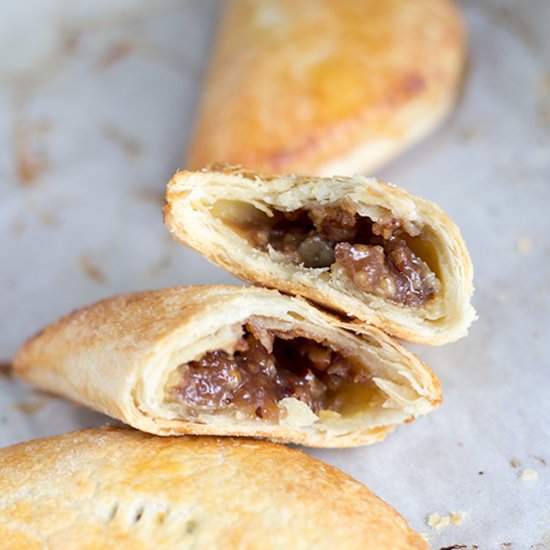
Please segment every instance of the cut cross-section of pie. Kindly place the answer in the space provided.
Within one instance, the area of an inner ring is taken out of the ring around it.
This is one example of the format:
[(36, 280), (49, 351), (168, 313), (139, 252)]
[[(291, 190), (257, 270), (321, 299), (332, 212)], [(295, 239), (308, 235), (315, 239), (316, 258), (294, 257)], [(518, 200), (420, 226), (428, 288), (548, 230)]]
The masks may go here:
[(39, 387), (67, 397), (127, 423), (141, 430), (161, 435), (184, 434), (247, 435), (314, 446), (341, 447), (365, 444), (382, 439), (390, 429), (436, 407), (441, 398), (439, 383), (432, 373), (412, 354), (375, 327), (364, 327), (361, 335), (351, 331), (349, 325), (298, 298), (289, 297), (272, 290), (250, 287), (196, 286), (133, 294), (112, 298), (75, 312), (50, 326), (26, 343), (15, 358), (15, 372)]
[(464, 242), (456, 225), (433, 203), (371, 178), (356, 177), (311, 178), (295, 176), (274, 176), (220, 164), (201, 171), (184, 171), (177, 173), (168, 185), (165, 221), (173, 236), (227, 270), (247, 281), (279, 289), (284, 292), (301, 295), (362, 324), (374, 324), (390, 334), (412, 342), (437, 345), (463, 337), (476, 314), (469, 300), (473, 291), (471, 262)]

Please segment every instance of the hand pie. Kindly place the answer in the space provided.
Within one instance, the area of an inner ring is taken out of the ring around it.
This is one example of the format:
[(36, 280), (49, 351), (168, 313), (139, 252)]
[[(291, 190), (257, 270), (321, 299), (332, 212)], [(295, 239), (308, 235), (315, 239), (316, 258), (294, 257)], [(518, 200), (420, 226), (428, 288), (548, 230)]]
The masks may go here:
[(200, 434), (253, 436), (320, 447), (342, 447), (366, 444), (382, 439), (391, 429), (435, 408), (441, 398), (438, 380), (417, 358), (378, 329), (365, 326), (363, 335), (354, 334), (344, 323), (297, 298), (292, 298), (274, 291), (251, 287), (197, 286), (131, 294), (109, 299), (73, 313), (50, 326), (24, 345), (13, 361), (16, 373), (41, 388), (62, 395), (125, 422), (138, 429), (160, 435)]
[(314, 175), (369, 173), (433, 130), (449, 112), (458, 92), (464, 61), (464, 33), (459, 14), (451, 0), (299, 0), (232, 0), (227, 4), (205, 86), (188, 156), (189, 167), (196, 170), (212, 162), (223, 161), (273, 173), (295, 173)]
[(359, 321), (374, 324), (390, 334), (412, 342), (428, 344), (443, 344), (464, 336), (476, 313), (469, 302), (473, 291), (471, 261), (457, 227), (434, 203), (413, 196), (393, 186), (365, 177), (310, 178), (294, 176), (272, 176), (225, 165), (214, 165), (202, 171), (177, 173), (168, 185), (165, 221), (173, 237), (204, 255), (213, 262), (245, 280), (306, 297), (329, 309), (337, 311)]
[(105, 427), (22, 443), (0, 450), (0, 539), (5, 550), (46, 548), (68, 550), (117, 549), (290, 549), (427, 550), (428, 546), (395, 510), (350, 476), (299, 451), (272, 443), (232, 438), (160, 438), (123, 428)]

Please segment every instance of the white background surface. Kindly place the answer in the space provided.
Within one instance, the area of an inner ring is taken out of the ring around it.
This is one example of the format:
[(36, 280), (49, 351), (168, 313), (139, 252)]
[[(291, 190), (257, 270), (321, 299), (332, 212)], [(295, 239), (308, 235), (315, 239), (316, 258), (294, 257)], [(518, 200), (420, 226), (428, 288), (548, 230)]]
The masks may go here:
[[(398, 509), (414, 528), (431, 536), (433, 548), (461, 544), (489, 548), (550, 548), (550, 57), (550, 1), (503, 2), (462, 2), (470, 33), (469, 67), (459, 107), (442, 129), (376, 175), (438, 202), (460, 225), (474, 260), (478, 319), (468, 338), (443, 348), (415, 348), (442, 380), (445, 400), (439, 411), (397, 431), (379, 445), (349, 450), (315, 450), (310, 452), (355, 476)], [(163, 226), (160, 213), (164, 184), (179, 166), (189, 136), (203, 68), (216, 19), (218, 3), (213, 0), (77, 2), (38, 0), (0, 4), (0, 361), (8, 362), (22, 341), (50, 321), (72, 309), (119, 292), (192, 283), (235, 282), (233, 278), (172, 241)], [(107, 418), (33, 390), (5, 375), (0, 376), (0, 445), (104, 423)], [(430, 513), (447, 514), (465, 512), (464, 522), (433, 531), (425, 522)], [(536, 482), (520, 481), (517, 475), (527, 467), (539, 472)]]

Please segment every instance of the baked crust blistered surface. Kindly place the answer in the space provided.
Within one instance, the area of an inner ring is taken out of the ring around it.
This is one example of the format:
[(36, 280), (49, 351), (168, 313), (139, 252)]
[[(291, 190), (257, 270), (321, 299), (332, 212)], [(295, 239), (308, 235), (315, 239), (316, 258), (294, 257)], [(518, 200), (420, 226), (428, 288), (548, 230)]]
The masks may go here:
[(279, 549), (288, 548), (360, 548), (364, 550), (392, 550), (427, 549), (426, 544), (395, 510), (350, 476), (299, 451), (275, 444), (243, 439), (203, 437), (159, 438), (124, 428), (106, 427), (18, 444), (0, 451), (0, 535), (5, 550), (53, 548), (65, 550), (175, 548)]
[[(439, 381), (416, 357), (375, 327), (363, 327), (361, 336), (352, 332), (356, 328), (309, 305), (304, 299), (285, 296), (275, 291), (251, 287), (195, 286), (132, 294), (111, 298), (75, 312), (46, 328), (22, 347), (14, 361), (15, 373), (41, 388), (65, 396), (145, 431), (161, 435), (198, 434), (253, 436), (320, 447), (341, 447), (367, 444), (380, 440), (397, 425), (431, 411), (441, 400)], [(206, 414), (189, 418), (167, 401), (167, 389), (181, 364), (198, 358), (208, 351), (231, 347), (239, 336), (234, 329), (252, 316), (282, 327), (299, 327), (349, 351), (372, 376), (376, 392), (365, 397), (354, 397), (340, 415), (317, 418), (307, 407), (292, 399), (283, 420), (278, 423), (221, 414)]]
[[(411, 342), (435, 345), (451, 342), (465, 335), (476, 314), (470, 302), (473, 291), (473, 269), (466, 246), (456, 225), (434, 203), (414, 196), (396, 187), (364, 176), (323, 178), (269, 175), (237, 167), (217, 164), (201, 171), (183, 171), (176, 174), (167, 186), (165, 221), (174, 238), (198, 251), (216, 264), (247, 281), (279, 289), (285, 292), (304, 296), (331, 310), (337, 311), (357, 320), (357, 330), (361, 330), (365, 322), (376, 325), (388, 333)], [(215, 214), (216, 205), (229, 203), (248, 204), (265, 213), (275, 210), (289, 211), (321, 205), (344, 204), (375, 221), (388, 215), (403, 220), (404, 224), (423, 229), (427, 234), (440, 287), (436, 295), (420, 307), (406, 307), (383, 298), (367, 294), (356, 287), (351, 280), (340, 273), (332, 273), (289, 263), (282, 254), (259, 250)]]
[(225, 10), (205, 87), (188, 158), (190, 168), (200, 168), (211, 162), (224, 161), (276, 173), (292, 172), (313, 175), (351, 174), (373, 170), (428, 133), (439, 124), (454, 102), (460, 83), (464, 58), (464, 30), (457, 10), (450, 0), (342, 0), (337, 2), (330, 0), (231, 0)]

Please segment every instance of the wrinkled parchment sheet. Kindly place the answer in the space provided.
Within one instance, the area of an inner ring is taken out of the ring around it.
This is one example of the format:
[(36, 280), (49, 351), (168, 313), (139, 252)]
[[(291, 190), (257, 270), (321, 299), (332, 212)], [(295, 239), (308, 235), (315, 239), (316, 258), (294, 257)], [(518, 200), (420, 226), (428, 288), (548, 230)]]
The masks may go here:
[[(1, 445), (106, 423), (107, 418), (30, 388), (10, 376), (9, 360), (24, 339), (64, 313), (112, 294), (181, 284), (237, 282), (229, 275), (172, 241), (161, 220), (163, 185), (182, 164), (220, 5), (213, 0), (128, 0), (63, 2), (59, 0), (3, 3), (0, 12), (0, 356), (0, 441)], [(467, 339), (439, 348), (414, 348), (443, 381), (444, 402), (438, 411), (396, 431), (380, 444), (349, 450), (313, 450), (308, 452), (352, 474), (399, 510), (437, 549), (460, 544), (459, 548), (502, 549), (550, 548), (550, 32), (550, 2), (463, 1), (470, 39), (469, 63), (458, 107), (443, 128), (375, 175), (438, 202), (460, 225), (474, 260), (478, 319)]]

